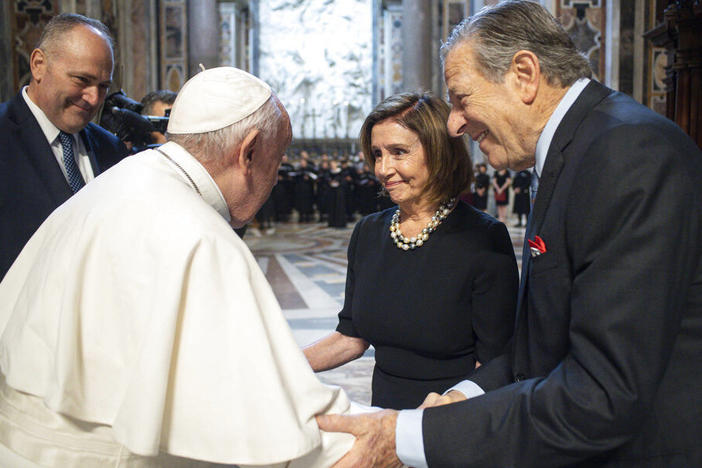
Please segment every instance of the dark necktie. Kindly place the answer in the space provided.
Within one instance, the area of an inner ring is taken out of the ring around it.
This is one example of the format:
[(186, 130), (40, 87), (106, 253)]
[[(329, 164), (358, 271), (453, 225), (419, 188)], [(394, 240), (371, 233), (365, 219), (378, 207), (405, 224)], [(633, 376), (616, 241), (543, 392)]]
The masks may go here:
[(74, 193), (84, 186), (85, 184), (76, 162), (75, 159), (73, 147), (73, 136), (60, 130), (59, 137), (63, 150), (63, 160), (66, 171), (68, 177), (68, 181)]
[(534, 203), (535, 199), (538, 189), (539, 182), (539, 178), (536, 172), (536, 169), (534, 168), (531, 174), (531, 181), (529, 190), (530, 196), (530, 210), (527, 221), (527, 228), (525, 234), (525, 249), (527, 249), (527, 244), (526, 240), (530, 234), (531, 230), (533, 214), (534, 214)]
[(533, 211), (533, 206), (535, 198), (537, 193), (539, 182), (539, 178), (536, 172), (536, 169), (534, 168), (531, 174), (530, 195), (531, 208)]

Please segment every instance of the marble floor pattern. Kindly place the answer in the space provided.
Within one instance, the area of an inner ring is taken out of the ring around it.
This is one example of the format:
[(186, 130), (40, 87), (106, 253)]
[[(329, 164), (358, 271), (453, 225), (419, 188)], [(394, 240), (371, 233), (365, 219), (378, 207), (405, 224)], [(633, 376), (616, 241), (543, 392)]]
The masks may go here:
[[(348, 228), (331, 228), (319, 223), (300, 224), (296, 223), (285, 223), (265, 231), (253, 227), (248, 230), (244, 238), (272, 286), (297, 343), (302, 346), (313, 342), (334, 330), (337, 324), (337, 314), (343, 305), (347, 259), (346, 250), (353, 226), (350, 222)], [(370, 405), (370, 390), (372, 370), (374, 362), (374, 352), (372, 346), (362, 358), (330, 371), (322, 372), (317, 375), (323, 382), (341, 386), (354, 401)], [(514, 227), (509, 222), (509, 232), (514, 245), (516, 258), (520, 264), (524, 228)]]

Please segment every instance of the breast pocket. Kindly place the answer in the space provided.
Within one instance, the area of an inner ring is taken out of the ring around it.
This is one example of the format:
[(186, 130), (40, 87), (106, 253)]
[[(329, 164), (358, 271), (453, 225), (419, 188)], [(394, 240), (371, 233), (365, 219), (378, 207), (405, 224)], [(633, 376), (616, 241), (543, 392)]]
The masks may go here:
[(530, 274), (532, 278), (536, 276), (540, 275), (553, 269), (558, 267), (560, 263), (557, 258), (557, 256), (551, 253), (547, 252), (535, 257), (530, 258), (531, 265), (530, 268)]

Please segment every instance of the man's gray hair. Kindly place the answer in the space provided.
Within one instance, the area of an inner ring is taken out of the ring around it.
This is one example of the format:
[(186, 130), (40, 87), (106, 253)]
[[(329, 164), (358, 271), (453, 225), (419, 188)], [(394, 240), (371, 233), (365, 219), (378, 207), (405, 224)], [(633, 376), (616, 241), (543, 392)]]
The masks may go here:
[(172, 134), (166, 133), (167, 140), (177, 143), (202, 162), (212, 162), (219, 159), (220, 155), (237, 147), (251, 130), (258, 129), (262, 135), (270, 135), (278, 129), (282, 115), (277, 99), (274, 94), (258, 109), (254, 113), (235, 123), (221, 129), (203, 133), (187, 134)]
[(578, 78), (591, 77), (592, 71), (586, 57), (577, 51), (574, 43), (558, 21), (543, 7), (537, 3), (526, 0), (508, 0), (491, 7), (485, 7), (473, 16), (465, 19), (455, 27), (441, 48), (442, 63), (448, 54), (459, 44), (470, 42), (480, 72), (488, 81), (501, 84), (514, 56), (519, 50), (529, 50), (538, 57), (541, 71), (550, 85), (571, 86)]
[(103, 35), (113, 53), (114, 53), (114, 42), (110, 32), (106, 25), (98, 20), (77, 14), (69, 13), (62, 13), (52, 18), (45, 26), (35, 48), (40, 49), (47, 53), (54, 50), (52, 49), (60, 44), (63, 35), (69, 32), (77, 26), (84, 26), (94, 28)]

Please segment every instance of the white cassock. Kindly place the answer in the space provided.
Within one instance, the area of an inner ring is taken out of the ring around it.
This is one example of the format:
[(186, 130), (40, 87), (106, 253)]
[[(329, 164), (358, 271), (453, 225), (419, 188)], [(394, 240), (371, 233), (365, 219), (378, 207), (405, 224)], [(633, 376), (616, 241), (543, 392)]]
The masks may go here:
[(229, 215), (223, 196), (205, 169), (178, 144), (168, 143), (160, 147), (168, 156), (152, 150), (130, 157), (96, 179), (57, 209), (32, 237), (0, 285), (0, 373), (0, 441), (7, 455), (17, 454), (33, 463), (65, 467), (144, 467), (211, 466), (193, 461), (244, 465), (329, 466), (351, 448), (352, 435), (320, 433), (313, 416), (325, 413), (349, 413), (350, 402), (342, 390), (319, 383), (295, 341), (272, 291), (249, 249), (228, 224)]

